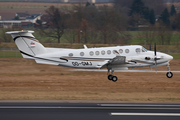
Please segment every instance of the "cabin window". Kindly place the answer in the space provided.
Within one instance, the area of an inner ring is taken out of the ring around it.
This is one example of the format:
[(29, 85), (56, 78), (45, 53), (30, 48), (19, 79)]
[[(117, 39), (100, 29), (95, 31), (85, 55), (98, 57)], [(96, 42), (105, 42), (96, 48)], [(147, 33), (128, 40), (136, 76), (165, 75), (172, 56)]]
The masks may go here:
[(81, 51), (80, 56), (84, 56), (84, 52), (82, 52)]
[(123, 49), (119, 49), (119, 52), (120, 54), (123, 53)]
[(136, 52), (139, 53), (140, 52), (140, 48), (136, 48)]
[(69, 53), (69, 57), (73, 57), (73, 53)]
[(129, 53), (129, 49), (127, 49), (126, 48), (125, 53)]
[(105, 51), (104, 50), (100, 52), (102, 53), (100, 54), (105, 55)]
[(95, 54), (98, 55), (99, 55), (99, 51), (96, 51)]
[(94, 55), (94, 52), (92, 51), (91, 50), (89, 54), (91, 55), (89, 56), (92, 56)]
[(107, 54), (110, 55), (111, 53), (110, 49), (109, 51), (108, 49)]

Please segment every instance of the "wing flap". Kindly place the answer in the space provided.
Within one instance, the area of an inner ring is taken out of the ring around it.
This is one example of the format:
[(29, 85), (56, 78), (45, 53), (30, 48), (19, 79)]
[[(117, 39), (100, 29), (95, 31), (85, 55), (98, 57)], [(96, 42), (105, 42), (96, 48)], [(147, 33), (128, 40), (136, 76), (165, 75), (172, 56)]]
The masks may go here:
[(114, 57), (114, 58), (110, 60), (106, 60), (103, 62), (98, 63), (97, 68), (103, 68), (108, 65), (117, 65), (128, 64), (126, 61), (126, 57), (124, 56), (118, 56)]
[(118, 56), (114, 57), (111, 61), (110, 59), (109, 64), (113, 65), (116, 64), (127, 64), (126, 61), (126, 57), (124, 56)]

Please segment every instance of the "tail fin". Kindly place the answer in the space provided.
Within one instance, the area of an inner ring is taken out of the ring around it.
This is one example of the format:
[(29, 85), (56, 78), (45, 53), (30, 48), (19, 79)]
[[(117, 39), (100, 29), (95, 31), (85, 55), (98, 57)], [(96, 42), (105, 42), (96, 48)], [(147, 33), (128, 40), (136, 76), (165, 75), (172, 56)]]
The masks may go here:
[(31, 34), (35, 32), (33, 31), (13, 31), (11, 32), (6, 32), (6, 34), (11, 34), (11, 35), (13, 38), (15, 42), (23, 57), (26, 58), (33, 59), (33, 57), (37, 55), (46, 53), (46, 48)]

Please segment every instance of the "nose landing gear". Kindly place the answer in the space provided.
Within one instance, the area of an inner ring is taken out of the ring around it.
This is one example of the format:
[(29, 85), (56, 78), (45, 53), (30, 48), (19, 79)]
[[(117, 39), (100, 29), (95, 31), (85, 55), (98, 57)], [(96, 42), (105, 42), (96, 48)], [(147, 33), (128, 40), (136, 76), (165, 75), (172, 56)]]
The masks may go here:
[(119, 79), (115, 76), (114, 75), (114, 70), (108, 69), (108, 79), (113, 81), (114, 82), (115, 82)]
[(167, 66), (168, 72), (167, 71), (166, 75), (168, 78), (172, 78), (173, 76), (173, 74), (170, 70), (169, 62)]
[(169, 78), (172, 78), (173, 77), (173, 73), (171, 72), (167, 72), (166, 76)]

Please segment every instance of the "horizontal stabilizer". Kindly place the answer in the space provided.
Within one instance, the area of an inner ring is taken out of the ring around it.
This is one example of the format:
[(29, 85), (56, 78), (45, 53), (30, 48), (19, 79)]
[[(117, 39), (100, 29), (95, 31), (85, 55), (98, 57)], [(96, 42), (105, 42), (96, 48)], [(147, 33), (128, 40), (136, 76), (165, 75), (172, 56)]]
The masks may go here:
[(34, 31), (12, 31), (10, 32), (6, 32), (6, 34), (16, 34), (29, 33), (34, 33)]

